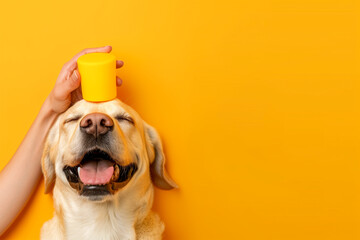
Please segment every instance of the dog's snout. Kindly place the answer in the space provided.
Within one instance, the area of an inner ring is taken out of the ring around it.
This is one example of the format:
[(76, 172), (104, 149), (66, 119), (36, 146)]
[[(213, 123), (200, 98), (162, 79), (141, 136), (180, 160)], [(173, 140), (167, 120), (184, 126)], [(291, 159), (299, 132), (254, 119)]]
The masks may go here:
[(85, 133), (91, 135), (95, 136), (93, 137), (98, 137), (99, 135), (103, 135), (112, 130), (113, 128), (114, 123), (112, 119), (108, 115), (101, 113), (92, 113), (87, 115), (81, 120), (80, 125), (80, 130)]

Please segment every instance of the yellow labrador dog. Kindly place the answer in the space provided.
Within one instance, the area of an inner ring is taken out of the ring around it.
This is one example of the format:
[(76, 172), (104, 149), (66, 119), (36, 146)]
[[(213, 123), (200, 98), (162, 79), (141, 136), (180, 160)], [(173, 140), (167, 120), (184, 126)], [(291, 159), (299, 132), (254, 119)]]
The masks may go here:
[(55, 210), (54, 217), (43, 225), (41, 232), (41, 239), (46, 240), (77, 240), (86, 239), (103, 240), (122, 239), (126, 240), (145, 239), (160, 239), (165, 226), (156, 214), (151, 211), (154, 191), (153, 185), (163, 189), (171, 189), (177, 186), (167, 173), (164, 167), (165, 161), (160, 139), (155, 129), (145, 123), (133, 109), (116, 99), (108, 102), (98, 103), (91, 103), (83, 100), (76, 103), (59, 117), (49, 133), (42, 158), (42, 167), (45, 180), (45, 190), (47, 194), (53, 190), (54, 206)]

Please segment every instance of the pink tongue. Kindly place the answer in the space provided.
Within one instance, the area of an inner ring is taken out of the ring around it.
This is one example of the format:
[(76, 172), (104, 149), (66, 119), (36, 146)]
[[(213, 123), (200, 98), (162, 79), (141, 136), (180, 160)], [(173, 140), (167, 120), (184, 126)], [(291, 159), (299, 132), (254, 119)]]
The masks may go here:
[(114, 168), (113, 169), (113, 164), (111, 161), (105, 160), (101, 160), (99, 161), (91, 161), (86, 163), (81, 167), (80, 168), (79, 175), (82, 182), (86, 185), (96, 185), (105, 184), (109, 182), (113, 174)]

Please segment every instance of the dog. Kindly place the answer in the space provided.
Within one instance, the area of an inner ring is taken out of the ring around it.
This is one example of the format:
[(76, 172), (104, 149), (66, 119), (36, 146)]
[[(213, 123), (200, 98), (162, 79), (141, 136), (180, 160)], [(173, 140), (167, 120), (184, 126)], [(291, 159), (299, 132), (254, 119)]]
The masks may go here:
[(170, 190), (177, 187), (165, 169), (165, 159), (160, 138), (156, 130), (140, 118), (139, 114), (118, 99), (100, 103), (93, 103), (82, 100), (76, 103), (58, 117), (48, 134), (42, 158), (42, 168), (45, 185), (45, 193), (53, 192), (54, 208), (54, 217), (43, 225), (41, 232), (41, 240), (93, 240), (110, 240), (114, 239), (136, 240), (156, 240), (161, 238), (164, 226), (158, 215), (151, 210), (154, 192), (154, 185), (162, 189)]

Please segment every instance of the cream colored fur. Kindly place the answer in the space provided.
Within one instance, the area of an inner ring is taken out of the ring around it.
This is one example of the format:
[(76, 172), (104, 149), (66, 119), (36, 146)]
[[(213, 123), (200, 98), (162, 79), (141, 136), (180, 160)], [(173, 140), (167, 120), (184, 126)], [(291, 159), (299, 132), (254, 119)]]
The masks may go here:
[[(55, 207), (54, 217), (43, 225), (41, 233), (41, 240), (78, 240), (82, 239), (91, 240), (113, 240), (117, 239), (132, 240), (159, 240), (164, 230), (164, 225), (156, 213), (151, 211), (154, 191), (153, 184), (164, 189), (170, 189), (176, 186), (164, 169), (164, 158), (160, 140), (155, 130), (144, 122), (135, 111), (118, 100), (97, 104), (81, 100), (58, 118), (55, 124), (49, 133), (42, 160), (42, 165), (45, 181), (46, 193), (53, 189), (54, 209)], [(112, 117), (116, 125), (114, 129), (111, 151), (125, 161), (135, 161), (138, 165), (138, 170), (128, 184), (114, 194), (100, 201), (91, 201), (77, 193), (69, 184), (63, 171), (65, 165), (74, 164), (82, 146), (79, 130), (79, 123), (80, 119), (66, 123), (66, 120), (80, 113), (82, 117), (92, 112), (100, 112)], [(117, 114), (126, 114), (134, 119), (135, 125), (125, 121), (117, 122), (113, 117)], [(137, 153), (139, 159), (125, 159), (125, 152)]]

